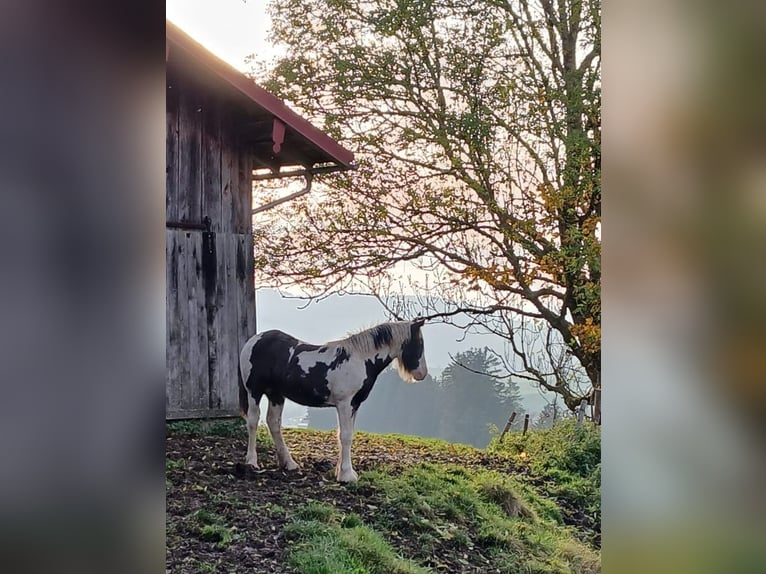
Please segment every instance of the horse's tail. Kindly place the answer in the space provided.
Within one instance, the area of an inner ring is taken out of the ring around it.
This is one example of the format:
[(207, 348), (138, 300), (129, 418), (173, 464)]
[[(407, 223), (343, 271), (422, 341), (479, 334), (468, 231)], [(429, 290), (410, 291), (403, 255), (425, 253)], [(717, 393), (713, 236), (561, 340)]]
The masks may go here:
[(239, 396), (240, 414), (244, 417), (246, 417), (248, 410), (249, 406), (248, 395), (248, 391), (243, 380), (241, 369), (241, 364), (238, 359), (238, 378)]

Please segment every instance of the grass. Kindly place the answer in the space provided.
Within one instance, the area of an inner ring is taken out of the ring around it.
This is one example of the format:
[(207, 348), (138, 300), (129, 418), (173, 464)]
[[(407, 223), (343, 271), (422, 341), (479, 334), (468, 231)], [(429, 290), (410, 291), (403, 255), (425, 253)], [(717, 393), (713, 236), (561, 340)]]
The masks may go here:
[(195, 559), (191, 559), (186, 562), (185, 566), (192, 568), (194, 572), (207, 573), (213, 573), (218, 571), (219, 566), (221, 566), (221, 560), (217, 560), (216, 562), (203, 562)]
[(489, 451), (511, 455), (518, 461), (526, 464), (541, 474), (552, 471), (557, 471), (584, 478), (600, 477), (601, 441), (600, 427), (585, 421), (579, 428), (573, 420), (567, 420), (551, 428), (531, 431), (524, 435), (517, 433), (507, 434), (501, 443), (497, 438), (493, 440), (488, 447)]
[(247, 436), (247, 431), (244, 423), (242, 419), (238, 417), (223, 419), (204, 419), (182, 420), (170, 421), (166, 423), (166, 430), (167, 434), (180, 434), (198, 437), (203, 436), (238, 437)]
[(558, 523), (558, 514), (554, 504), (536, 494), (528, 487), (505, 475), (491, 471), (469, 470), (459, 466), (424, 464), (407, 469), (395, 476), (381, 470), (364, 473), (355, 488), (370, 487), (382, 493), (385, 499), (384, 511), (374, 525), (384, 531), (411, 530), (417, 537), (419, 550), (423, 556), (437, 556), (445, 544), (469, 551), (474, 548), (485, 551), (502, 570), (511, 574), (531, 572), (566, 574), (588, 574), (600, 571), (600, 559), (593, 550), (575, 540), (571, 531)]
[(166, 471), (172, 471), (182, 469), (187, 466), (187, 461), (184, 459), (175, 460), (171, 459), (166, 459)]
[(342, 514), (334, 507), (326, 504), (311, 502), (298, 509), (285, 529), (285, 535), (292, 543), (288, 564), (302, 574), (424, 574), (429, 571), (399, 556), (380, 534), (363, 523), (357, 514)]
[(214, 543), (215, 546), (222, 549), (227, 547), (233, 542), (241, 538), (234, 527), (230, 527), (225, 524), (223, 518), (212, 512), (203, 508), (196, 511), (192, 514), (193, 528), (201, 540)]
[(542, 479), (546, 491), (552, 496), (584, 511), (600, 524), (601, 510), (600, 498), (601, 480), (601, 441), (600, 428), (587, 422), (578, 428), (573, 420), (568, 420), (549, 429), (531, 431), (525, 435), (518, 433), (507, 434), (501, 444), (496, 438), (489, 446), (487, 450), (509, 456), (520, 466), (528, 468), (532, 474)]
[(392, 433), (388, 433), (382, 434), (359, 431), (357, 434), (361, 436), (366, 436), (370, 438), (382, 440), (389, 444), (396, 443), (419, 450), (443, 452), (447, 451), (455, 454), (475, 453), (481, 451), (473, 446), (465, 444), (448, 442), (442, 439)]

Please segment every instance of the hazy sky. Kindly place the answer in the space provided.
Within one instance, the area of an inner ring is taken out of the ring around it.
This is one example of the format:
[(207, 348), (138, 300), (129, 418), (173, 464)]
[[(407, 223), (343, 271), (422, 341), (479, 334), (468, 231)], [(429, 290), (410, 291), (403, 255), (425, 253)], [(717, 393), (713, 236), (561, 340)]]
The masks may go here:
[(268, 0), (173, 0), (166, 0), (166, 17), (213, 53), (241, 71), (246, 71), (244, 60), (249, 54), (258, 53), (268, 58), (275, 52), (267, 40), (270, 24), (266, 11)]

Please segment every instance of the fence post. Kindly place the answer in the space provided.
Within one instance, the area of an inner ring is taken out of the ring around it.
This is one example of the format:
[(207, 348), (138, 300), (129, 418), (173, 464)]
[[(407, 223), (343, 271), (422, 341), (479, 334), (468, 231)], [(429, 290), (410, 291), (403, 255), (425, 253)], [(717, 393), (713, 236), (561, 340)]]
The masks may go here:
[(525, 435), (528, 429), (529, 421), (529, 414), (526, 414), (525, 417), (524, 422), (523, 431), (522, 435)]
[(585, 412), (588, 402), (586, 398), (583, 398), (580, 403), (577, 414), (577, 419), (576, 426), (581, 427)]
[(601, 389), (600, 385), (594, 389), (593, 398), (593, 420), (597, 425), (601, 425)]
[(509, 418), (499, 438), (498, 442), (502, 442), (502, 440), (504, 436), (509, 430), (517, 414), (514, 410)]

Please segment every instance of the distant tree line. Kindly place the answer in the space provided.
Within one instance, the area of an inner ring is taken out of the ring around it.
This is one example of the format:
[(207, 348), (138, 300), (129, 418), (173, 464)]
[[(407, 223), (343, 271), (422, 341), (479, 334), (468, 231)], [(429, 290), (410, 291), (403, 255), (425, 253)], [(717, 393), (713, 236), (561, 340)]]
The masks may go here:
[[(521, 424), (524, 412), (518, 386), (514, 381), (498, 377), (501, 362), (486, 348), (474, 348), (457, 354), (438, 378), (428, 377), (421, 382), (410, 384), (402, 381), (394, 369), (388, 369), (380, 375), (369, 397), (361, 407), (356, 417), (356, 428), (370, 432), (407, 434), (436, 438), (483, 447), (489, 443), (492, 427), (502, 428), (513, 411), (518, 412), (514, 427)], [(334, 429), (337, 425), (335, 409), (311, 408), (308, 413), (308, 427), (320, 429)]]

